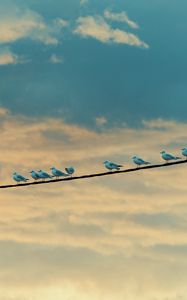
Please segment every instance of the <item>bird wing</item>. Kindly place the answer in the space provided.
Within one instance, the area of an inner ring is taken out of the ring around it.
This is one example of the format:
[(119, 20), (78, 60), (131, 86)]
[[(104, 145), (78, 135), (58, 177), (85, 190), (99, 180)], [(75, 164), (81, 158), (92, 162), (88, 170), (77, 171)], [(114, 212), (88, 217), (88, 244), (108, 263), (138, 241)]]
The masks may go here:
[(118, 168), (123, 166), (115, 163), (111, 163), (111, 167), (114, 168)]
[(41, 174), (46, 177), (52, 177), (46, 172), (42, 172)]
[(174, 159), (176, 158), (172, 155), (167, 153), (165, 155), (166, 159)]
[(60, 170), (56, 170), (56, 175), (59, 176), (61, 175), (62, 176), (65, 174), (61, 171)]
[(17, 179), (22, 180), (26, 180), (26, 178), (21, 175), (16, 175)]
[(139, 158), (138, 157), (138, 161), (142, 164), (145, 164), (146, 163), (143, 159)]

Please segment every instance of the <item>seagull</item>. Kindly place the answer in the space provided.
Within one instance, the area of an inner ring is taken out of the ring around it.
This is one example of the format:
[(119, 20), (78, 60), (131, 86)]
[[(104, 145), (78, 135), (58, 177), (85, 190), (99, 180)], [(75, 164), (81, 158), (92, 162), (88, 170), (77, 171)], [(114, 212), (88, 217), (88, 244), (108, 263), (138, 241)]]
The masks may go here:
[(187, 148), (180, 149), (182, 150), (182, 155), (186, 157), (187, 160)]
[(139, 157), (137, 156), (133, 156), (132, 158), (133, 162), (138, 166), (136, 167), (143, 165), (147, 165), (151, 163), (146, 161), (145, 161)]
[(18, 183), (22, 182), (26, 182), (30, 179), (28, 179), (21, 175), (16, 172), (14, 172), (12, 176), (14, 180)]
[(39, 169), (38, 174), (40, 178), (45, 180), (45, 179), (49, 178), (50, 180), (52, 177), (52, 176), (48, 174), (49, 173), (42, 171), (44, 170), (40, 170)]
[(124, 166), (117, 164), (110, 161), (104, 161), (103, 163), (105, 167), (109, 170), (121, 170), (119, 169)]
[(60, 170), (59, 170), (54, 167), (53, 167), (51, 168), (50, 168), (52, 173), (54, 177), (56, 177), (57, 180), (59, 177), (65, 176), (67, 176), (69, 175), (65, 173)]
[(75, 171), (76, 170), (72, 167), (68, 167), (64, 169), (66, 170), (64, 171), (66, 171), (68, 175), (72, 175)]
[(33, 171), (30, 171), (31, 175), (31, 177), (35, 180), (41, 179), (40, 175), (35, 171), (31, 170)]
[(169, 162), (171, 160), (177, 160), (181, 158), (179, 157), (177, 157), (165, 152), (166, 151), (161, 151), (160, 153), (163, 159), (167, 162)]

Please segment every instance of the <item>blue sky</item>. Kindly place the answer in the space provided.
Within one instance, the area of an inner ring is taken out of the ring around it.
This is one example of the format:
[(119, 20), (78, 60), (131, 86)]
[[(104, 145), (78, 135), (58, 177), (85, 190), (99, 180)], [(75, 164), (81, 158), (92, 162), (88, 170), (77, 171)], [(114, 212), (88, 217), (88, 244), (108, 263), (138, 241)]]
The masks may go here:
[[(67, 121), (86, 126), (94, 126), (95, 117), (103, 116), (109, 120), (108, 125), (127, 123), (131, 126), (139, 126), (143, 119), (163, 118), (170, 119), (185, 120), (186, 100), (186, 78), (185, 73), (187, 43), (185, 39), (186, 24), (185, 9), (187, 5), (185, 1), (147, 1), (143, 0), (138, 2), (108, 1), (91, 1), (80, 5), (79, 1), (26, 1), (14, 1), (14, 5), (10, 2), (5, 4), (7, 15), (16, 15), (14, 8), (19, 7), (19, 14), (22, 18), (28, 10), (34, 14), (38, 14), (49, 28), (56, 19), (63, 19), (69, 21), (68, 25), (52, 33), (58, 40), (57, 44), (46, 44), (42, 41), (34, 40), (28, 35), (10, 42), (2, 43), (1, 48), (7, 48), (22, 59), (21, 63), (5, 65), (0, 67), (1, 88), (0, 92), (1, 106), (9, 108), (12, 112), (30, 115), (51, 115), (59, 117), (64, 117)], [(77, 19), (82, 16), (103, 16), (105, 10), (115, 13), (126, 12), (131, 20), (139, 24), (139, 29), (130, 28), (127, 24), (116, 21), (106, 20), (112, 28), (116, 28), (136, 34), (143, 41), (149, 46), (148, 50), (142, 47), (131, 46), (113, 41), (103, 42), (89, 36), (85, 37), (73, 33), (77, 25)], [(63, 60), (56, 63), (50, 62), (51, 56), (58, 57)]]

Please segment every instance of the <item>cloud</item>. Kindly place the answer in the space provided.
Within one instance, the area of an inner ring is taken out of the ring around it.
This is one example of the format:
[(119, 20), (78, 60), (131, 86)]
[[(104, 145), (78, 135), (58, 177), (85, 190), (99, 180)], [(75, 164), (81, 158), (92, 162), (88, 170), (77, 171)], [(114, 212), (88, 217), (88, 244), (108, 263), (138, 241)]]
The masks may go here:
[[(98, 179), (50, 184), (37, 187), (29, 187), (11, 190), (1, 190), (0, 199), (0, 247), (1, 283), (0, 292), (1, 298), (38, 300), (42, 298), (53, 299), (62, 299), (65, 295), (70, 298), (90, 300), (105, 299), (138, 299), (144, 300), (153, 299), (177, 299), (178, 289), (182, 298), (186, 293), (186, 247), (187, 243), (186, 172), (185, 166), (178, 166), (169, 168), (139, 172), (135, 174), (109, 176)], [(78, 174), (104, 171), (101, 162), (105, 157), (124, 163), (125, 168), (131, 165), (130, 158), (132, 154), (137, 153), (154, 162), (160, 161), (160, 148), (166, 148), (176, 154), (186, 140), (187, 124), (165, 120), (144, 121), (142, 128), (118, 127), (99, 132), (72, 124), (67, 124), (64, 120), (49, 118), (35, 118), (16, 115), (2, 107), (0, 113), (1, 146), (0, 151), (0, 173), (1, 183), (10, 182), (12, 171), (17, 170), (27, 176), (29, 169), (41, 167), (47, 171), (52, 164), (62, 169), (71, 163), (75, 166)], [(141, 290), (141, 294), (136, 292)]]
[(36, 12), (28, 9), (27, 10), (21, 9), (17, 7), (11, 7), (11, 10), (2, 15), (0, 21), (0, 43), (3, 44), (12, 43), (21, 39), (25, 39), (26, 38), (35, 40), (41, 42), (46, 45), (57, 45), (59, 42), (58, 38), (58, 34), (61, 28), (66, 26), (67, 22), (63, 19), (59, 19), (53, 20), (52, 24), (47, 24), (44, 20), (42, 16)]
[(55, 55), (57, 54), (52, 54), (49, 61), (54, 64), (64, 63), (62, 62), (64, 62), (64, 58), (61, 56)]
[(135, 22), (129, 19), (129, 18), (126, 12), (115, 13), (108, 10), (105, 10), (104, 12), (104, 16), (105, 18), (110, 20), (112, 21), (123, 22), (127, 24), (128, 24), (128, 26), (134, 29), (138, 29), (139, 27), (139, 25)]
[(117, 28), (113, 28), (105, 21), (103, 17), (99, 16), (86, 16), (84, 17), (79, 17), (77, 21), (77, 27), (74, 31), (74, 33), (84, 37), (91, 37), (96, 39), (104, 43), (109, 43), (126, 44), (132, 46), (141, 47), (146, 49), (149, 48), (148, 44), (147, 44), (139, 39), (139, 37), (132, 33), (127, 32)]
[(6, 65), (24, 63), (28, 61), (22, 57), (19, 56), (15, 54), (8, 48), (4, 48), (0, 49), (0, 64), (1, 66)]
[(9, 114), (9, 110), (5, 108), (1, 107), (0, 108), (0, 116), (3, 117), (3, 116), (7, 117)]
[(89, 2), (87, 1), (89, 0), (80, 0), (80, 4), (83, 5)]
[(102, 117), (98, 117), (95, 119), (96, 125), (100, 127), (101, 126), (105, 125), (107, 123), (107, 119), (103, 116)]
[(0, 53), (0, 65), (16, 64), (18, 60), (17, 56), (14, 54), (10, 52), (5, 52), (7, 53)]
[(61, 18), (58, 18), (54, 20), (54, 24), (56, 24), (57, 28), (61, 27), (62, 28), (67, 27), (69, 23), (68, 21)]

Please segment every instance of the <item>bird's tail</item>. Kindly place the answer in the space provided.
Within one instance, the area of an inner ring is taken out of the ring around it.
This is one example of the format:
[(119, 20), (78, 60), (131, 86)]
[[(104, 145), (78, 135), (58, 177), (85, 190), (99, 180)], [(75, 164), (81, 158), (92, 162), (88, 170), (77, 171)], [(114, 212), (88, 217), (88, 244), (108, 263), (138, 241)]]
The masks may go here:
[(24, 181), (26, 182), (29, 181), (28, 177), (27, 179), (26, 177)]
[(151, 163), (146, 161), (145, 164), (146, 165), (152, 164)]
[(176, 160), (181, 159), (181, 157), (175, 157)]

